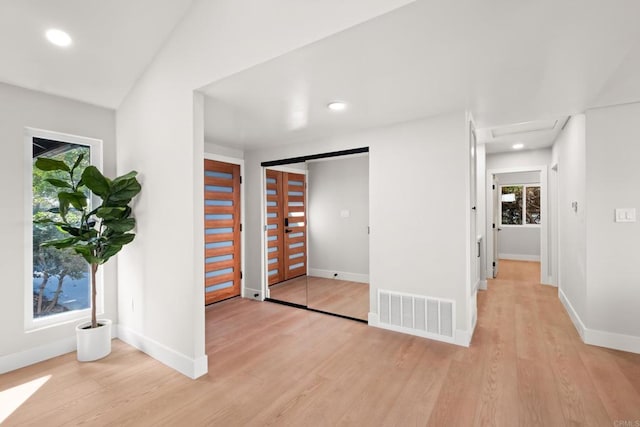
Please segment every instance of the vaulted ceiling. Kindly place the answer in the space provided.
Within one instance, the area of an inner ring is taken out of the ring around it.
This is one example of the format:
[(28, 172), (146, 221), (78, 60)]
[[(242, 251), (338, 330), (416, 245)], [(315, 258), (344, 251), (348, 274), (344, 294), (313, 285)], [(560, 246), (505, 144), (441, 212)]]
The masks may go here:
[[(0, 8), (0, 81), (27, 88), (74, 99), (109, 108), (117, 108), (131, 88), (191, 5), (191, 0), (2, 0)], [(52, 27), (69, 32), (74, 42), (69, 48), (59, 48), (50, 44), (45, 38), (45, 32)]]

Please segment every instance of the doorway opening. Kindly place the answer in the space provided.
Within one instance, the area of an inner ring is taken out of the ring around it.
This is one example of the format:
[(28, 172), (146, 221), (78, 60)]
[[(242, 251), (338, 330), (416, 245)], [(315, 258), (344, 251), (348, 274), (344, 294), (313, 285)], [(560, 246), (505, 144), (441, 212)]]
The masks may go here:
[(539, 283), (552, 284), (549, 256), (549, 217), (547, 183), (547, 165), (540, 166), (520, 167), (487, 170), (487, 272), (489, 277), (500, 278), (501, 264), (505, 264), (507, 275), (512, 274), (515, 267), (523, 267), (526, 272), (533, 269), (538, 271)]

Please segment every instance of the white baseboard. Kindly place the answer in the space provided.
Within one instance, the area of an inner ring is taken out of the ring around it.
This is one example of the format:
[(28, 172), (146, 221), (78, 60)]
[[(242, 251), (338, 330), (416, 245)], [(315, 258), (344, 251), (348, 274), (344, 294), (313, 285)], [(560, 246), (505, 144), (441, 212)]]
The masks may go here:
[(567, 311), (582, 340), (587, 344), (618, 350), (636, 353), (640, 354), (640, 337), (610, 332), (587, 328), (567, 298), (563, 291), (559, 288), (558, 292), (560, 300)]
[(487, 290), (488, 288), (487, 280), (481, 280), (479, 283), (478, 289), (481, 290)]
[[(33, 348), (2, 356), (0, 356), (0, 374), (12, 371), (18, 369), (56, 357), (76, 351), (77, 347), (75, 332), (72, 336), (47, 344), (38, 346)], [(117, 337), (116, 325), (112, 325), (111, 333), (112, 339)]]
[[(245, 288), (243, 296), (245, 298), (251, 299), (259, 301), (264, 301), (264, 297), (261, 290), (249, 288)], [(257, 294), (259, 296), (254, 296)]]
[[(469, 347), (470, 345), (473, 332), (466, 331), (458, 329), (455, 334), (455, 339), (453, 343), (457, 345), (465, 347)], [(475, 324), (474, 327), (475, 329)]]
[(563, 289), (558, 289), (558, 295), (561, 302), (564, 306), (572, 321), (578, 333), (583, 341), (585, 341), (585, 332), (586, 328), (580, 317), (573, 307), (571, 303), (566, 296), (562, 290)]
[(6, 355), (0, 357), (0, 374), (2, 374), (53, 358), (65, 354), (75, 351), (77, 345), (75, 335), (55, 342), (19, 352)]
[(369, 326), (392, 331), (434, 340), (444, 342), (461, 346), (468, 347), (471, 340), (471, 336), (467, 331), (457, 330), (455, 332), (455, 336), (451, 338), (444, 337), (439, 335), (433, 334), (427, 332), (407, 329), (408, 328), (397, 327), (393, 325), (379, 323), (377, 313), (370, 312), (368, 315), (368, 322)]
[(585, 332), (585, 343), (602, 347), (640, 354), (640, 337), (591, 329), (587, 329)]
[(175, 351), (156, 341), (142, 335), (122, 325), (118, 325), (118, 337), (126, 343), (142, 351), (155, 359), (185, 375), (193, 379), (200, 377), (208, 372), (208, 359), (206, 355), (194, 359)]
[(511, 260), (528, 261), (540, 261), (540, 256), (538, 255), (515, 254), (506, 254), (500, 253), (499, 255), (499, 259)]
[(551, 276), (541, 277), (541, 284), (554, 287), (557, 287), (557, 285), (553, 283), (553, 279)]
[[(348, 272), (325, 270), (321, 269), (309, 268), (308, 275), (316, 277), (327, 278), (350, 281), (364, 283), (369, 283), (369, 275), (367, 274), (352, 273)], [(338, 276), (334, 276), (335, 273)]]

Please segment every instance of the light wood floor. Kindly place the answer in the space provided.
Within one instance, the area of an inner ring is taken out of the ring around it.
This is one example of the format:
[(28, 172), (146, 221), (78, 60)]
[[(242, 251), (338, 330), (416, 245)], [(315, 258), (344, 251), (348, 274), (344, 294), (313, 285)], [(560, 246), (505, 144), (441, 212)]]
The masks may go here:
[(111, 425), (250, 426), (283, 425), (306, 426), (411, 426), (418, 425), (451, 426), (495, 425), (500, 426), (612, 426), (617, 420), (640, 421), (640, 355), (583, 345), (558, 300), (556, 289), (525, 280), (498, 279), (490, 282), (488, 291), (479, 294), (479, 323), (470, 349), (374, 328), (360, 323), (276, 304), (234, 299), (207, 308), (207, 349), (210, 374), (193, 382), (145, 355), (116, 340), (113, 353), (101, 362), (86, 364), (76, 363), (74, 353), (0, 376), (0, 391), (48, 374), (53, 377), (6, 421), (6, 426)]
[(370, 297), (368, 284), (343, 280), (322, 278), (311, 276), (303, 276), (270, 287), (270, 298), (307, 306), (314, 309), (364, 320), (368, 318)]

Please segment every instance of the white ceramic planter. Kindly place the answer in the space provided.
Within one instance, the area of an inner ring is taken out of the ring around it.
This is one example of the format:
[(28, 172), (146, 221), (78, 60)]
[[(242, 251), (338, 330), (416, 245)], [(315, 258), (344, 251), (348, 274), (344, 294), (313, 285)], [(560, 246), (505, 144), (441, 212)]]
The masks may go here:
[(82, 329), (91, 325), (91, 321), (80, 324), (76, 326), (77, 346), (77, 357), (78, 361), (85, 362), (94, 361), (102, 358), (111, 353), (111, 320), (105, 319), (98, 319), (97, 322), (100, 326), (96, 328), (92, 328)]

